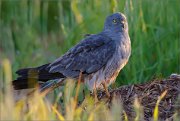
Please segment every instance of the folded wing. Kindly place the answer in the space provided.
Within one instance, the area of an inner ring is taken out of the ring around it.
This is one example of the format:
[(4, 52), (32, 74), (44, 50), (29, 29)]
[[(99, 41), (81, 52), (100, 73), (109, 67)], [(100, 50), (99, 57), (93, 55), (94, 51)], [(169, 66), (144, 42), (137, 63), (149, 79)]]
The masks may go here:
[(66, 54), (59, 58), (48, 66), (50, 74), (51, 73), (61, 73), (65, 76), (68, 77), (77, 78), (81, 70), (82, 73), (89, 74), (97, 71), (105, 65), (112, 56), (114, 53), (115, 49), (115, 45), (112, 40), (108, 37), (104, 35), (100, 34), (96, 35), (92, 35), (88, 37), (82, 41), (77, 45), (70, 49)]

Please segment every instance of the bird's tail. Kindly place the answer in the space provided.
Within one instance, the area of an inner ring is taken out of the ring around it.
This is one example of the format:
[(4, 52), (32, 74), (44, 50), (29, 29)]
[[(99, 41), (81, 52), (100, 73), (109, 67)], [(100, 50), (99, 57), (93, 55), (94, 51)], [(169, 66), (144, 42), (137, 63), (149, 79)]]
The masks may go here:
[(49, 69), (47, 68), (49, 64), (47, 64), (34, 68), (27, 68), (21, 69), (16, 72), (18, 74), (18, 78), (12, 82), (12, 84), (15, 90), (26, 89), (33, 88), (38, 85), (47, 82), (49, 80), (51, 80), (63, 78), (65, 77), (62, 74), (58, 73), (49, 73)]

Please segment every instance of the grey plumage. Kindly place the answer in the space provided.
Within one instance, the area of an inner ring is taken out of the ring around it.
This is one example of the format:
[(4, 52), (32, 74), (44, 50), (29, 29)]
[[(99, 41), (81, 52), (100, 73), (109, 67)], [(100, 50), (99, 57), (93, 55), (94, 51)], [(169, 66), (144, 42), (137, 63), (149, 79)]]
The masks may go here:
[[(45, 70), (49, 72), (47, 73), (54, 74), (54, 73), (59, 74), (57, 73), (62, 74), (64, 79), (68, 77), (77, 79), (80, 73), (81, 72), (82, 72), (84, 76), (84, 80), (86, 84), (89, 88), (90, 90), (94, 89), (96, 84), (96, 88), (101, 88), (101, 83), (103, 82), (107, 83), (107, 85), (111, 84), (116, 78), (119, 72), (126, 64), (129, 58), (131, 51), (131, 45), (129, 36), (128, 31), (128, 26), (126, 18), (122, 13), (116, 13), (107, 17), (105, 22), (103, 31), (97, 34), (90, 35), (86, 36), (83, 40), (72, 48), (66, 53), (62, 56), (53, 62), (47, 65), (44, 69)], [(46, 88), (46, 83), (42, 86)]]
[(108, 37), (101, 33), (99, 34), (90, 36), (82, 41), (77, 45), (71, 49), (64, 55), (58, 59), (54, 62), (49, 65), (51, 73), (58, 72), (68, 77), (72, 77), (73, 78), (78, 77), (80, 71), (84, 72), (86, 74), (90, 74), (97, 71), (104, 66), (107, 62), (112, 56), (115, 50), (115, 46), (112, 40)]

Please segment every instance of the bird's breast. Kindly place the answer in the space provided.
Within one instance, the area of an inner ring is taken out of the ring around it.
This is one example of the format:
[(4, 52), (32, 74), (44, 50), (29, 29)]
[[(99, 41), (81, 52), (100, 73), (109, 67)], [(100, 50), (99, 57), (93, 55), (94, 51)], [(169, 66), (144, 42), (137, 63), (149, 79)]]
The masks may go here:
[(107, 84), (109, 85), (113, 82), (114, 82), (120, 71), (127, 63), (129, 59), (131, 52), (131, 45), (130, 40), (128, 41), (121, 41), (118, 46), (118, 44), (117, 44), (115, 53), (114, 54), (110, 61), (107, 64), (105, 70), (106, 74), (105, 72), (106, 80)]
[(114, 82), (120, 71), (126, 64), (128, 61), (131, 51), (131, 46), (129, 41), (127, 42), (123, 42), (123, 41), (119, 43), (116, 43), (116, 48), (114, 53), (113, 54), (113, 55), (108, 61), (105, 66), (96, 72), (89, 75), (85, 77), (85, 82), (89, 89), (91, 90), (95, 88), (96, 87), (98, 89), (102, 88), (102, 87), (101, 83), (105, 81), (107, 85), (109, 85), (113, 82)]

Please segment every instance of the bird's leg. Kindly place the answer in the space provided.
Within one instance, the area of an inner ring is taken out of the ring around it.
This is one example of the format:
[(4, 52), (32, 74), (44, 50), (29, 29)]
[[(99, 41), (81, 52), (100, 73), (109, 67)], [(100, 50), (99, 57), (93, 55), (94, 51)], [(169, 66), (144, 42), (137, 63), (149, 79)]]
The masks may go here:
[(105, 90), (106, 94), (107, 97), (110, 98), (110, 94), (108, 90), (107, 86), (105, 82), (102, 83), (102, 84)]
[(93, 92), (95, 101), (95, 105), (98, 101), (97, 94), (96, 84), (95, 82), (95, 86)]

